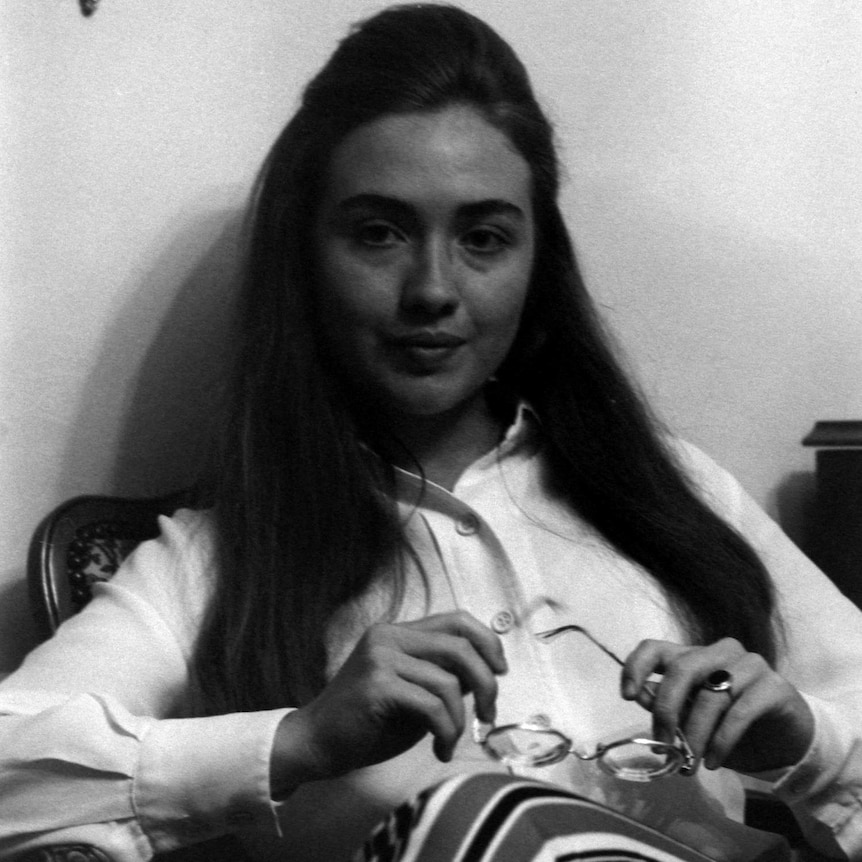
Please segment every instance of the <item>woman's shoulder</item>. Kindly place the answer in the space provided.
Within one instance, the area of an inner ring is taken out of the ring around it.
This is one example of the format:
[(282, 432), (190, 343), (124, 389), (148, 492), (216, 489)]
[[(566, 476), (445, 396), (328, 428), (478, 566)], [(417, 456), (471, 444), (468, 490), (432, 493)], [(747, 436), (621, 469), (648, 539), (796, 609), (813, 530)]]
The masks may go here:
[(171, 516), (159, 516), (160, 533), (156, 540), (166, 552), (183, 563), (184, 567), (202, 573), (213, 568), (217, 550), (215, 525), (212, 511), (205, 509), (182, 508), (175, 511)]
[(158, 520), (160, 531), (159, 540), (176, 547), (178, 551), (202, 553), (212, 553), (215, 544), (214, 537), (214, 525), (211, 511), (206, 509), (179, 508), (170, 515), (161, 515)]
[(216, 544), (212, 514), (206, 510), (180, 509), (168, 516), (164, 515), (158, 518), (159, 533), (155, 538), (144, 541), (131, 552), (112, 580), (114, 586), (125, 588), (147, 597), (150, 601), (160, 604), (167, 602), (195, 606), (204, 602), (213, 589), (216, 567)]
[(672, 457), (693, 488), (709, 506), (723, 517), (738, 526), (740, 521), (749, 516), (751, 507), (758, 508), (738, 480), (702, 449), (691, 442), (669, 434), (665, 439), (665, 444)]
[(666, 447), (686, 475), (692, 480), (706, 483), (731, 476), (718, 463), (701, 448), (688, 440), (672, 434), (666, 434), (663, 439)]

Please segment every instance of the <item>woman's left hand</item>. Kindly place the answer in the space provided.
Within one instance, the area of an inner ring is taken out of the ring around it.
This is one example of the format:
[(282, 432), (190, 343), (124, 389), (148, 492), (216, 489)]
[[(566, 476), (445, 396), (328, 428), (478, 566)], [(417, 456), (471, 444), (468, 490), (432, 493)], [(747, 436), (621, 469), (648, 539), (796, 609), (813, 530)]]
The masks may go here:
[[(653, 730), (659, 740), (672, 742), (677, 728), (682, 730), (694, 754), (710, 769), (726, 766), (744, 772), (756, 772), (790, 766), (799, 761), (808, 749), (814, 730), (814, 720), (810, 708), (797, 689), (772, 669), (760, 655), (746, 651), (738, 641), (728, 637), (708, 646), (685, 646), (665, 641), (643, 640), (627, 658), (622, 676), (622, 697), (636, 702), (653, 713)], [(703, 685), (716, 670), (730, 673), (730, 688), (714, 692)], [(645, 688), (645, 683), (654, 672), (663, 677)]]

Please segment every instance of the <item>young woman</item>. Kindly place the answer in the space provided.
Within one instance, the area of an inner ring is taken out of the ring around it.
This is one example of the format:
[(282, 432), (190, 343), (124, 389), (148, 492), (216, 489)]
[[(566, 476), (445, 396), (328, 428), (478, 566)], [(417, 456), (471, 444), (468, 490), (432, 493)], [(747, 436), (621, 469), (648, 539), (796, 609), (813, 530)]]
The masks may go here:
[[(752, 858), (763, 846), (742, 828), (741, 772), (769, 779), (820, 848), (862, 859), (862, 820), (856, 790), (862, 777), (862, 618), (723, 472), (697, 451), (659, 432), (609, 350), (580, 277), (557, 202), (558, 174), (552, 131), (511, 48), (482, 22), (454, 7), (424, 4), (387, 9), (351, 32), (312, 82), (265, 164), (254, 198), (230, 410), (207, 505), (164, 520), (162, 537), (141, 546), (111, 583), (0, 687), (0, 850), (5, 858), (46, 845), (78, 840), (130, 861), (233, 832), (257, 859), (346, 860), (386, 812), (447, 777), (492, 773), (539, 778), (601, 805), (569, 812), (559, 833), (576, 844), (597, 812), (616, 812), (601, 830), (631, 840), (648, 858), (689, 858), (683, 844), (714, 858)], [(454, 858), (428, 840), (423, 858)]]

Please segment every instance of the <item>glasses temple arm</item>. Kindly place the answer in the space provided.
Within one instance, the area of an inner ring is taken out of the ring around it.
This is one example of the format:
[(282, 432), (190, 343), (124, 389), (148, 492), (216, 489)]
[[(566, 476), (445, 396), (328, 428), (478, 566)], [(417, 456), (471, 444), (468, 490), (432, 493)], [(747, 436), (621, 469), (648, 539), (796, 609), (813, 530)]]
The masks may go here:
[(550, 641), (563, 634), (570, 632), (576, 632), (582, 634), (620, 666), (624, 668), (624, 661), (599, 641), (585, 628), (573, 624), (569, 624), (557, 628), (535, 633), (535, 637), (544, 641)]

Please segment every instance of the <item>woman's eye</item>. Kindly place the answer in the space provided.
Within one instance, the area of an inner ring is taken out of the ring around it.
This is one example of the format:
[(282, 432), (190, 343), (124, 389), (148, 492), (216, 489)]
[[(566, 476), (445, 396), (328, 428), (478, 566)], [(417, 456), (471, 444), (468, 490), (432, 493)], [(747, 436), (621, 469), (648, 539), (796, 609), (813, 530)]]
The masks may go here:
[(370, 222), (358, 226), (354, 233), (355, 240), (363, 245), (378, 248), (387, 248), (393, 246), (402, 239), (402, 234), (389, 224), (384, 222)]
[(489, 228), (476, 228), (466, 233), (462, 239), (462, 244), (471, 251), (478, 254), (492, 254), (502, 250), (510, 245), (509, 237), (504, 232)]

